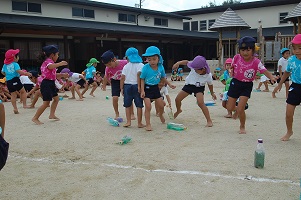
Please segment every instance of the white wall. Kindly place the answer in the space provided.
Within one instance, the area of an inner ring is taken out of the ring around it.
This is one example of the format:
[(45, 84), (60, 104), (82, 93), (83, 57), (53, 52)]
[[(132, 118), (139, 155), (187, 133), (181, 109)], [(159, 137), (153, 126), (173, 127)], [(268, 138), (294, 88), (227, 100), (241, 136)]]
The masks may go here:
[[(55, 2), (46, 1), (30, 0), (32, 2), (41, 3), (42, 9), (42, 14), (32, 13), (20, 12), (12, 11), (12, 5), (11, 0), (1, 0), (0, 9), (0, 13), (5, 13), (9, 14), (22, 15), (39, 16), (56, 18), (71, 19), (101, 22), (114, 23), (132, 25), (136, 25), (136, 23), (132, 23), (120, 22), (118, 20), (118, 13), (131, 14), (138, 14), (136, 13), (130, 13), (132, 12), (114, 10), (98, 8), (86, 6), (67, 4)], [(138, 18), (139, 25), (143, 26), (147, 26), (165, 28), (178, 29), (182, 30), (183, 24), (182, 19), (168, 18), (164, 16), (163, 17), (156, 15), (156, 16), (141, 14)], [(95, 19), (72, 17), (72, 7), (77, 7), (81, 8), (94, 10), (95, 15)], [(160, 26), (154, 26), (154, 19), (155, 17), (164, 19), (168, 19), (168, 27)], [(149, 18), (146, 22), (144, 16), (148, 16)]]
[[(289, 12), (294, 9), (297, 5), (298, 4), (287, 4), (289, 5), (284, 5), (268, 7), (250, 9), (238, 10), (234, 10), (251, 28), (252, 29), (258, 28), (261, 24), (263, 28), (265, 28), (278, 27), (292, 25), (288, 24), (279, 24), (279, 14), (283, 12)], [(192, 20), (184, 20), (184, 22), (205, 20), (218, 19), (223, 13), (224, 12), (219, 12), (217, 13), (211, 13), (198, 15), (188, 16), (192, 18)], [(257, 22), (261, 19), (261, 23)]]

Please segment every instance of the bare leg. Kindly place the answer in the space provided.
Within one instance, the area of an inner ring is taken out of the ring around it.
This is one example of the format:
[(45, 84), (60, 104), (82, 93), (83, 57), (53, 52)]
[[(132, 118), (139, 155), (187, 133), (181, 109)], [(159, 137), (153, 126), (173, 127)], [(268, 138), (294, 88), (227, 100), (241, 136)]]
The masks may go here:
[(79, 97), (79, 101), (83, 101), (83, 97), (81, 93), (80, 92), (80, 85), (77, 85), (77, 83), (74, 87), (75, 90)]
[(151, 102), (149, 98), (144, 98), (145, 108), (145, 117), (146, 125), (145, 129), (148, 131), (152, 131), (152, 128), (150, 122), (150, 118), (151, 106)]
[(292, 125), (293, 127), (293, 118), (296, 106), (295, 105), (287, 104), (286, 109), (286, 119), (287, 133), (280, 139), (283, 141), (288, 141), (293, 134)]
[(137, 108), (137, 114), (138, 128), (142, 128), (146, 126), (142, 123), (142, 108)]
[(42, 97), (40, 90), (37, 90), (34, 95), (34, 97), (30, 106), (28, 107), (33, 108), (34, 108), (36, 103), (37, 102), (39, 97)]
[(84, 96), (85, 92), (89, 89), (89, 85), (87, 84), (85, 84), (85, 87), (82, 92), (81, 95)]
[(134, 114), (134, 105), (132, 103), (131, 110), (131, 120), (135, 120), (136, 118)]
[(127, 107), (125, 108), (126, 114), (126, 122), (123, 126), (123, 127), (127, 127), (131, 126), (131, 107)]
[(265, 90), (262, 91), (264, 92), (269, 92), (268, 84), (267, 81), (264, 82)]
[(240, 121), (240, 129), (239, 133), (242, 134), (246, 134), (245, 126), (246, 118), (245, 110), (245, 106), (249, 98), (244, 96), (240, 96), (240, 99), (238, 103), (237, 109), (237, 113), (239, 117)]
[(20, 97), (23, 103), (23, 108), (27, 108), (30, 106), (27, 106), (27, 94), (24, 88), (24, 87), (19, 91), (20, 93)]
[(164, 125), (165, 121), (165, 119), (163, 115), (164, 109), (164, 102), (162, 98), (159, 98), (155, 100), (155, 104), (157, 104), (159, 113), (158, 112), (161, 121)]
[(175, 113), (174, 114), (174, 118), (175, 118), (182, 112), (181, 107), (182, 103), (180, 102), (189, 95), (189, 94), (185, 92), (182, 90), (178, 93), (178, 94), (175, 100), (176, 109), (177, 109)]
[[(227, 110), (227, 115), (223, 116), (226, 118), (232, 118), (232, 112), (231, 112)], [(226, 110), (227, 108), (227, 101), (222, 101), (222, 105)]]
[(93, 82), (92, 87), (93, 85), (93, 87), (90, 93), (91, 96), (95, 97), (94, 92), (97, 88), (97, 86), (98, 86), (96, 82)]
[(11, 95), (11, 101), (13, 108), (14, 115), (15, 114), (19, 114), (16, 102), (17, 97), (17, 93), (16, 92), (12, 92)]
[(204, 102), (204, 97), (203, 93), (197, 93), (196, 96), (198, 105), (201, 109), (207, 121), (207, 123), (206, 127), (212, 127), (213, 125), (212, 120), (211, 120), (209, 111), (207, 107)]
[(38, 109), (36, 112), (35, 116), (32, 118), (32, 121), (38, 125), (44, 124), (40, 121), (39, 122), (39, 118), (41, 115), (49, 105), (50, 103), (50, 101), (43, 101), (43, 103)]
[(59, 118), (55, 116), (55, 112), (59, 101), (59, 97), (58, 96), (54, 96), (56, 97), (53, 97), (53, 101), (50, 108), (50, 112), (49, 119), (61, 120)]
[(117, 96), (113, 96), (112, 99), (113, 106), (115, 113), (115, 118), (116, 120), (119, 116), (118, 103), (118, 101), (119, 97)]
[(70, 88), (70, 89), (72, 96), (68, 99), (75, 99), (75, 93), (74, 89), (75, 91), (75, 87), (73, 84)]

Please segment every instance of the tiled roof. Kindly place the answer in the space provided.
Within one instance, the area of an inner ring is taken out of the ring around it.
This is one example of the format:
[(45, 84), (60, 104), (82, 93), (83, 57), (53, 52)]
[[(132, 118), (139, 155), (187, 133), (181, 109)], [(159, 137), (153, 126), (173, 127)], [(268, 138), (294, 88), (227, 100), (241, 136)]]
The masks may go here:
[(208, 29), (212, 31), (225, 30), (234, 30), (238, 28), (243, 29), (249, 29), (250, 27), (247, 23), (230, 8), (228, 8), (215, 22), (215, 23)]
[(301, 17), (301, 2), (291, 11), (290, 11), (285, 19), (289, 20), (290, 21), (297, 21), (297, 17)]

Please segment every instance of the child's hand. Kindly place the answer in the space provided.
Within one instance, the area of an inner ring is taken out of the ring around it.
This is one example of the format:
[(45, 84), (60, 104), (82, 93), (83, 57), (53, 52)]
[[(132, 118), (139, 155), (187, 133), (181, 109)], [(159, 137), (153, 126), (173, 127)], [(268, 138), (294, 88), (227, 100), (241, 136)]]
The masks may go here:
[(175, 85), (170, 84), (169, 87), (173, 89), (177, 88), (176, 87)]
[(217, 98), (215, 94), (216, 93), (211, 93), (213, 101), (214, 100), (218, 99)]
[(143, 98), (145, 97), (145, 92), (143, 91), (141, 91), (141, 96), (140, 94), (141, 98)]

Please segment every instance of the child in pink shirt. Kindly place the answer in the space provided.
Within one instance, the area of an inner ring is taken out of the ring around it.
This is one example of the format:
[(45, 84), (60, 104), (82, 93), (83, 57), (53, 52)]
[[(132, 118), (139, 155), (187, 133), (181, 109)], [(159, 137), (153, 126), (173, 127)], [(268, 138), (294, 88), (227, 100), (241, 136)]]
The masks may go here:
[[(41, 76), (43, 80), (42, 81), (40, 86), (40, 90), (43, 98), (43, 104), (37, 109), (36, 113), (32, 119), (32, 121), (38, 125), (43, 124), (39, 119), (39, 118), (45, 110), (50, 104), (50, 101), (54, 100), (53, 101), (51, 105), (49, 119), (59, 120), (59, 119), (55, 114), (56, 109), (59, 101), (59, 98), (57, 92), (58, 91), (55, 85), (55, 81), (57, 77), (57, 76), (56, 72), (58, 67), (63, 66), (69, 64), (65, 61), (62, 61), (58, 63), (55, 63), (57, 60), (59, 56), (59, 50), (57, 46), (55, 45), (50, 45), (43, 47), (43, 52), (41, 55), (41, 59), (45, 61), (41, 64)], [(61, 76), (67, 76), (67, 74), (65, 74)]]
[(245, 107), (250, 97), (253, 86), (253, 81), (255, 78), (257, 70), (262, 73), (268, 77), (273, 83), (276, 81), (276, 78), (269, 72), (267, 70), (258, 58), (254, 57), (255, 49), (255, 39), (248, 36), (246, 36), (238, 40), (239, 48), (239, 54), (235, 55), (232, 62), (232, 78), (229, 89), (228, 94), (229, 100), (228, 98), (227, 109), (229, 113), (235, 110), (236, 102), (239, 97), (239, 100), (236, 111), (239, 117), (240, 121), (240, 129), (239, 134), (246, 134), (245, 126), (246, 116), (245, 111)]

